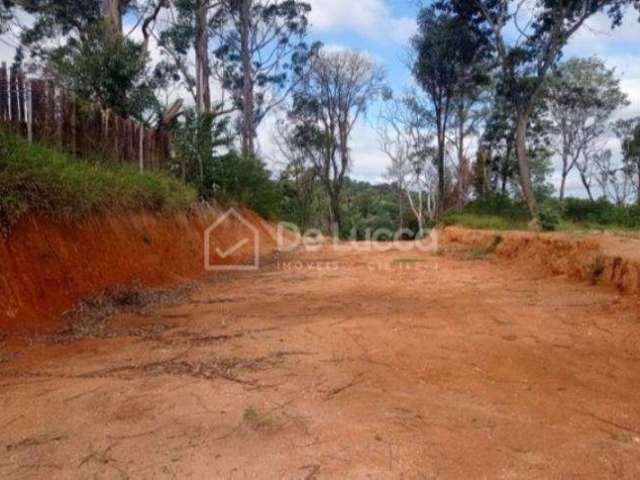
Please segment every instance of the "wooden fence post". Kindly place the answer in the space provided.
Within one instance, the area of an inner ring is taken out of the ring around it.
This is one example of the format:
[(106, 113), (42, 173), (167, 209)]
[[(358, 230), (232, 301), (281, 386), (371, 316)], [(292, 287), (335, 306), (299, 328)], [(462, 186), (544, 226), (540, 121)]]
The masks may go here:
[(16, 127), (19, 123), (19, 98), (17, 76), (16, 68), (12, 66), (9, 70), (9, 90), (10, 112), (10, 122)]
[(41, 142), (47, 143), (78, 157), (92, 159), (97, 157), (116, 162), (125, 162), (138, 165), (140, 172), (150, 169), (168, 168), (168, 161), (172, 154), (170, 134), (162, 129), (152, 129), (135, 120), (114, 115), (111, 110), (105, 110), (98, 104), (92, 105), (81, 103), (71, 94), (49, 79), (27, 78), (21, 69), (15, 66), (9, 67), (3, 61), (0, 65), (0, 121), (13, 131), (26, 137), (30, 143)]
[(26, 92), (25, 111), (26, 120), (27, 126), (27, 133), (28, 141), (31, 145), (33, 142), (33, 93), (31, 81), (26, 84), (28, 87)]
[(7, 66), (5, 62), (0, 63), (0, 121), (9, 121), (9, 90), (8, 77)]
[(16, 96), (17, 100), (18, 124), (20, 128), (26, 120), (25, 99), (25, 91), (24, 74), (20, 69), (16, 68), (16, 85), (17, 94)]
[(139, 135), (138, 133), (139, 139), (139, 167), (141, 172), (144, 171), (144, 166), (145, 168), (144, 162), (145, 158), (144, 157), (144, 133), (145, 129), (144, 125), (140, 124), (139, 127)]

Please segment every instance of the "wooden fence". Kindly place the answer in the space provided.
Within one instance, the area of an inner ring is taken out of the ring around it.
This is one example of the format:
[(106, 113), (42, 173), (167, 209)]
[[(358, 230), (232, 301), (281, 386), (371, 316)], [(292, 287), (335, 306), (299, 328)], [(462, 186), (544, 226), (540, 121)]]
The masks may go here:
[(83, 159), (133, 163), (142, 170), (168, 168), (171, 155), (171, 146), (169, 132), (149, 128), (131, 119), (119, 117), (97, 105), (80, 102), (53, 81), (40, 79), (29, 79), (20, 69), (8, 68), (4, 63), (0, 65), (0, 123), (32, 141), (48, 144)]

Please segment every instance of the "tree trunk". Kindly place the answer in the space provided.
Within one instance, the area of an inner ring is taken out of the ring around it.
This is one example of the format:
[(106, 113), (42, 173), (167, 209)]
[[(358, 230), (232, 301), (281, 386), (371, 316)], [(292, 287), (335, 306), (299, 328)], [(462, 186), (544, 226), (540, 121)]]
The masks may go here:
[(560, 203), (564, 200), (565, 195), (566, 181), (568, 174), (564, 168), (562, 174), (560, 189), (559, 196)]
[(540, 222), (538, 206), (535, 196), (531, 177), (529, 160), (526, 142), (526, 136), (529, 118), (529, 114), (519, 114), (517, 119), (516, 138), (516, 148), (519, 168), (520, 180), (523, 195), (528, 207), (532, 220), (532, 228), (538, 228)]
[(114, 31), (118, 33), (122, 33), (122, 27), (121, 6), (122, 0), (102, 0), (102, 7), (103, 17), (105, 21)]
[(403, 188), (399, 183), (398, 188), (398, 205), (399, 223), (398, 221), (400, 231), (403, 230), (404, 226), (404, 222), (403, 195)]
[(416, 207), (410, 190), (406, 190), (406, 194), (409, 201), (410, 207), (418, 223), (419, 230), (415, 238), (421, 238), (424, 230), (423, 213), (423, 202), (422, 191), (418, 191), (418, 207)]
[(419, 191), (418, 196), (419, 200), (418, 205), (418, 210), (417, 217), (419, 228), (418, 236), (421, 240), (424, 234), (423, 206), (423, 196), (422, 191)]
[(254, 141), (255, 132), (254, 125), (254, 101), (253, 76), (250, 45), (251, 16), (251, 6), (252, 0), (241, 0), (240, 24), (241, 30), (241, 56), (243, 72), (243, 91), (242, 95), (243, 99), (242, 104), (243, 108), (242, 131), (242, 152), (244, 156), (253, 156), (255, 152)]
[(591, 188), (583, 172), (581, 170), (580, 173), (581, 180), (584, 186), (590, 200), (593, 201), (593, 196), (591, 190)]
[(458, 109), (458, 146), (457, 144), (458, 152), (458, 170), (459, 192), (457, 209), (461, 212), (464, 207), (464, 200), (465, 202), (467, 188), (465, 174), (464, 142), (465, 136), (465, 118), (464, 105), (461, 100)]
[(210, 76), (209, 54), (208, 47), (209, 42), (208, 27), (208, 0), (198, 0), (198, 4), (195, 12), (196, 34), (195, 43), (196, 65), (196, 106), (198, 114), (211, 113)]
[(437, 159), (438, 181), (438, 195), (437, 212), (436, 217), (438, 221), (441, 221), (444, 214), (445, 206), (446, 185), (445, 182), (445, 143), (444, 132), (438, 132), (438, 146)]
[(340, 192), (332, 189), (329, 193), (330, 222), (331, 223), (330, 227), (332, 235), (339, 237), (341, 231), (342, 225), (342, 221), (340, 209)]

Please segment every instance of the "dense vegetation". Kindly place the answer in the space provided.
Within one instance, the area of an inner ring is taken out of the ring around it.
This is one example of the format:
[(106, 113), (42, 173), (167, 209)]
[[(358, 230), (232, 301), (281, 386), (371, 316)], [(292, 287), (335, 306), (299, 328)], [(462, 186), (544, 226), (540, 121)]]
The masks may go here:
[[(549, 198), (541, 203), (542, 219), (544, 230), (588, 230), (597, 229), (630, 230), (640, 229), (640, 205), (616, 205), (604, 199), (595, 201), (586, 199), (566, 198), (562, 202), (554, 198)], [(528, 215), (526, 205), (503, 196), (499, 195), (488, 199), (473, 201), (466, 205), (462, 212), (450, 213), (445, 220), (446, 224), (464, 226), (470, 228), (505, 230), (522, 229), (527, 229)]]
[(72, 218), (80, 218), (89, 213), (98, 211), (133, 211), (142, 210), (165, 213), (189, 209), (197, 199), (195, 191), (170, 175), (162, 172), (149, 172), (141, 173), (131, 166), (85, 162), (49, 148), (30, 144), (25, 140), (0, 130), (0, 228), (6, 232), (21, 216), (30, 213)]
[[(414, 237), (436, 222), (459, 223), (475, 227), (556, 229), (567, 223), (638, 228), (637, 211), (640, 204), (640, 119), (619, 115), (629, 103), (616, 72), (599, 58), (562, 58), (567, 43), (595, 14), (607, 19), (614, 36), (627, 12), (639, 7), (637, 0), (603, 0), (595, 2), (531, 1), (526, 10), (518, 0), (436, 0), (424, 3), (417, 13), (415, 35), (410, 39), (412, 87), (387, 86), (383, 67), (365, 53), (348, 49), (328, 49), (309, 39), (311, 5), (301, 0), (0, 0), (0, 33), (18, 44), (15, 61), (30, 71), (56, 80), (74, 95), (173, 135), (175, 156), (171, 171), (184, 185), (157, 174), (137, 176), (125, 167), (108, 168), (52, 159), (48, 167), (31, 159), (20, 172), (16, 160), (26, 146), (13, 139), (5, 147), (2, 212), (9, 219), (26, 210), (59, 212), (73, 204), (80, 212), (109, 205), (159, 209), (186, 201), (193, 187), (202, 201), (242, 202), (265, 216), (362, 239), (373, 229), (412, 229)], [(390, 161), (385, 183), (373, 185), (353, 180), (353, 131), (365, 115), (374, 111), (380, 146)], [(270, 115), (277, 123), (273, 133), (280, 172), (270, 172), (260, 154), (258, 129)], [(568, 199), (567, 182), (571, 175), (580, 179), (586, 200)], [(559, 189), (550, 181), (559, 165)], [(60, 173), (41, 174), (56, 166)]]

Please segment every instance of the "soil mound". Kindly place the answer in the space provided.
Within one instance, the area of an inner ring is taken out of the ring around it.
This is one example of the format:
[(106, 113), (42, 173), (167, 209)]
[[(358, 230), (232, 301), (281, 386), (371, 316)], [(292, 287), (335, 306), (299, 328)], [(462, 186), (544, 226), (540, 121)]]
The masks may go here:
[(491, 248), (498, 255), (507, 259), (534, 266), (553, 275), (561, 275), (580, 281), (587, 281), (595, 284), (613, 287), (624, 293), (640, 294), (640, 258), (627, 252), (640, 252), (640, 241), (633, 239), (623, 239), (606, 235), (594, 235), (576, 239), (564, 234), (539, 234), (524, 232), (510, 232), (478, 231), (451, 227), (444, 229), (443, 234), (445, 243), (462, 245), (473, 248)]
[[(42, 331), (54, 326), (57, 320), (80, 299), (105, 294), (124, 285), (133, 284), (144, 287), (172, 286), (204, 276), (204, 231), (224, 214), (219, 209), (201, 207), (189, 213), (173, 215), (169, 217), (145, 213), (97, 216), (81, 221), (67, 221), (28, 217), (15, 226), (9, 238), (0, 241), (0, 331)], [(246, 225), (232, 215), (216, 228), (211, 238), (211, 250), (241, 241), (246, 235)], [(266, 255), (275, 249), (275, 229), (253, 212), (241, 209), (241, 215), (260, 231), (260, 254)], [(253, 259), (253, 243), (247, 242), (232, 252), (225, 260), (233, 263)]]

